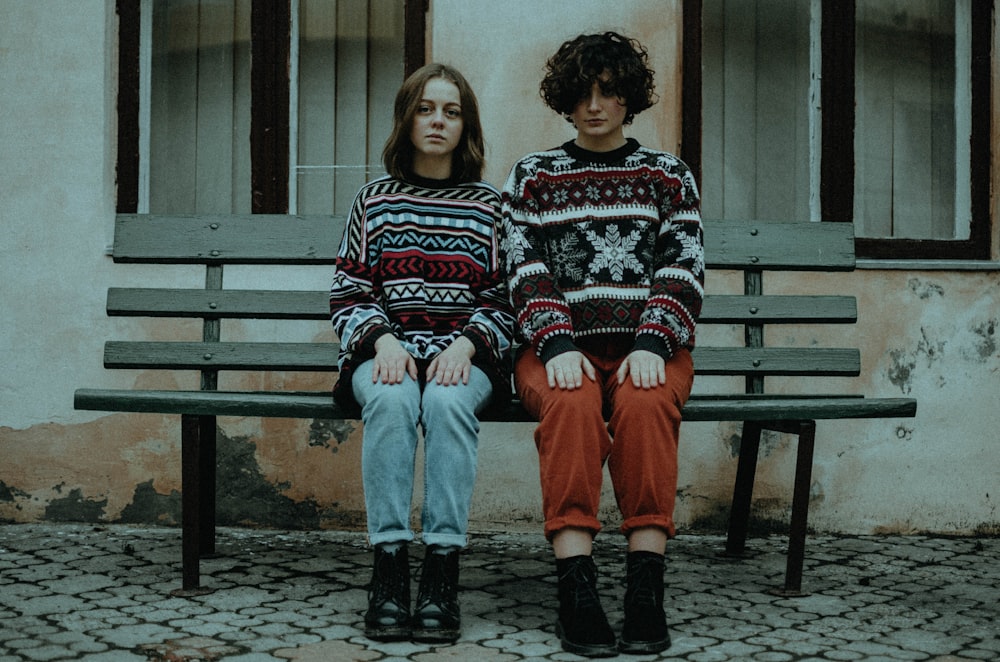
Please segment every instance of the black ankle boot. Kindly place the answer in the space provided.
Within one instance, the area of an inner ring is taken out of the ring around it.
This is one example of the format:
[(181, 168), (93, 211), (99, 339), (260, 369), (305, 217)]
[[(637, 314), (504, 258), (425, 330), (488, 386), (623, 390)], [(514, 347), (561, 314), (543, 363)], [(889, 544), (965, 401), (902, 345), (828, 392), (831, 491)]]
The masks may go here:
[(417, 641), (428, 642), (453, 642), (459, 638), (461, 625), (460, 618), (460, 611), (457, 599), (459, 572), (459, 551), (453, 551), (446, 554), (434, 553), (433, 548), (429, 548), (426, 552), (422, 566), (416, 608), (412, 621), (412, 638)]
[(663, 607), (663, 586), (664, 556), (655, 553), (638, 551), (627, 553), (627, 585), (624, 603), (625, 619), (620, 644), (620, 652), (634, 654), (655, 653), (668, 649), (671, 643)]
[(597, 579), (596, 567), (592, 557), (583, 555), (557, 560), (559, 611), (556, 630), (565, 651), (588, 657), (609, 657), (617, 654), (616, 638), (602, 609), (596, 587)]
[(394, 553), (385, 552), (382, 547), (376, 546), (374, 554), (374, 566), (370, 589), (368, 610), (365, 616), (365, 636), (380, 641), (392, 641), (409, 639), (411, 633), (410, 620), (410, 573), (407, 547), (405, 545)]

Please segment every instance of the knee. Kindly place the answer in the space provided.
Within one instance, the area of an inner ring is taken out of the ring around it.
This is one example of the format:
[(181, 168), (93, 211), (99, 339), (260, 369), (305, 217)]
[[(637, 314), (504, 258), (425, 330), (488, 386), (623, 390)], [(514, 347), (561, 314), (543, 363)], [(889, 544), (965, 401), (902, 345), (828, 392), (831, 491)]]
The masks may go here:
[(458, 390), (462, 386), (450, 386), (441, 388), (425, 388), (422, 399), (422, 418), (425, 423), (429, 423), (435, 420), (453, 422), (469, 420), (476, 420), (475, 405)]
[(394, 384), (392, 385), (377, 385), (367, 391), (363, 409), (365, 416), (402, 416), (411, 418), (415, 420), (419, 409), (419, 393), (416, 389), (407, 388), (407, 384)]
[(584, 377), (584, 384), (579, 389), (567, 390), (556, 388), (549, 388), (541, 399), (541, 415), (569, 415), (582, 420), (592, 418), (603, 420), (603, 397), (600, 386)]
[(621, 397), (617, 397), (615, 401), (615, 409), (625, 416), (641, 419), (653, 416), (659, 417), (669, 421), (680, 421), (683, 402), (679, 396), (668, 385), (650, 389), (635, 388), (630, 385), (628, 389), (620, 393)]

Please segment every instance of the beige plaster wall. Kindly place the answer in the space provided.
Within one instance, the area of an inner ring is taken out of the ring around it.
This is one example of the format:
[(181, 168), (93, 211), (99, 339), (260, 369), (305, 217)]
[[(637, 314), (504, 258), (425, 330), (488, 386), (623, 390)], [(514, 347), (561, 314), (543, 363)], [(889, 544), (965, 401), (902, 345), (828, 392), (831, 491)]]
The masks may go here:
[(488, 146), (486, 179), (501, 187), (514, 161), (530, 151), (552, 147), (576, 136), (571, 125), (545, 106), (538, 93), (545, 62), (563, 42), (580, 34), (614, 30), (638, 39), (648, 49), (660, 103), (638, 116), (628, 132), (645, 144), (675, 152), (680, 148), (680, 61), (681, 45), (680, 0), (625, 0), (618, 2), (555, 0), (541, 3), (530, 0), (506, 0), (498, 3), (487, 0), (434, 0), (431, 4), (428, 58), (454, 65), (461, 70), (477, 93)]
[[(96, 0), (0, 1), (0, 229), (0, 366), (0, 521), (60, 520), (176, 522), (179, 503), (179, 425), (174, 417), (110, 415), (72, 410), (72, 392), (76, 387), (191, 386), (188, 377), (102, 369), (100, 356), (105, 338), (168, 338), (198, 333), (195, 327), (168, 327), (151, 320), (111, 320), (103, 314), (107, 287), (138, 284), (199, 287), (201, 275), (181, 269), (113, 265), (104, 252), (113, 235), (116, 29), (113, 3)], [(836, 333), (807, 327), (787, 329), (775, 341), (861, 346), (865, 376), (830, 386), (880, 396), (911, 395), (920, 401), (917, 419), (820, 423), (809, 520), (817, 530), (862, 533), (881, 531), (997, 532), (1000, 444), (996, 425), (1000, 363), (996, 331), (1000, 314), (1000, 276), (997, 271), (961, 272), (906, 269), (768, 281), (768, 288), (856, 294), (862, 323)], [(571, 127), (544, 107), (536, 92), (544, 60), (564, 40), (582, 32), (614, 28), (638, 37), (650, 48), (661, 102), (639, 117), (630, 133), (648, 145), (678, 150), (679, 0), (573, 1), (433, 0), (429, 28), (431, 56), (460, 66), (478, 91), (489, 141), (489, 180), (501, 186), (512, 161), (527, 151), (552, 146), (572, 137)], [(357, 423), (223, 419), (219, 453), (227, 491), (219, 505), (227, 522), (276, 526), (359, 526), (364, 522), (360, 480), (360, 431)], [(480, 478), (474, 501), (473, 528), (538, 528), (539, 494), (531, 425), (487, 425), (482, 432)], [(683, 426), (678, 521), (681, 528), (723, 525), (735, 466), (736, 424), (697, 423)], [(757, 514), (766, 520), (786, 522), (795, 447), (787, 437), (765, 437), (757, 488)], [(246, 379), (243, 385), (278, 388), (323, 388), (323, 380), (294, 374)], [(304, 269), (287, 286), (326, 288), (328, 274)], [(740, 286), (725, 274), (709, 274), (708, 291)], [(235, 272), (230, 284), (266, 279), (266, 274)], [(610, 490), (604, 501), (608, 527), (617, 525)], [(305, 339), (330, 337), (326, 326), (301, 330)]]

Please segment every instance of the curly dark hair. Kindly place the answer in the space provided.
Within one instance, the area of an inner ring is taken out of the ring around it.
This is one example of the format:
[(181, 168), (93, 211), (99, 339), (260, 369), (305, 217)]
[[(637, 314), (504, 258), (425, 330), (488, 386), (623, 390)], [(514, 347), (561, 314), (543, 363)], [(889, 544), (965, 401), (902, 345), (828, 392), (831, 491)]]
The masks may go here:
[(638, 41), (610, 31), (599, 34), (582, 35), (564, 43), (546, 63), (546, 74), (540, 85), (540, 94), (548, 106), (571, 121), (569, 117), (580, 100), (590, 93), (594, 83), (598, 83), (603, 93), (623, 99), (627, 110), (624, 124), (629, 125), (636, 115), (654, 104), (657, 98), (654, 92), (654, 71), (648, 67), (648, 52)]

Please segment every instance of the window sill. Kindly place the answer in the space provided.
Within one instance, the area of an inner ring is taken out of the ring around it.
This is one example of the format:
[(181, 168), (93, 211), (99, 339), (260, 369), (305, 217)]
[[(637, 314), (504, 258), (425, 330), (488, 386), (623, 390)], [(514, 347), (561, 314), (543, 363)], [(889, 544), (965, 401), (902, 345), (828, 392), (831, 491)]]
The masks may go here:
[(855, 266), (859, 270), (900, 270), (923, 271), (1000, 271), (1000, 261), (970, 260), (966, 261), (962, 260), (903, 259), (899, 260), (865, 259), (858, 259)]

